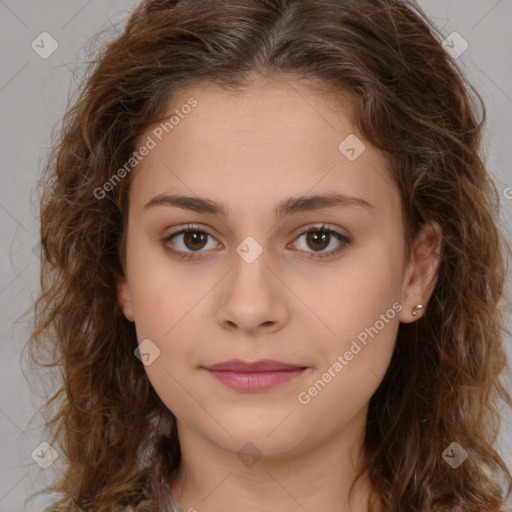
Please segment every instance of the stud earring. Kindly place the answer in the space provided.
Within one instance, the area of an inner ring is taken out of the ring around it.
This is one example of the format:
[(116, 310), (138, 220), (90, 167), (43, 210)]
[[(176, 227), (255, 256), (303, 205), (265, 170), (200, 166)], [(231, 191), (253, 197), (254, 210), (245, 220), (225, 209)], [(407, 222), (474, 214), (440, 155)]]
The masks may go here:
[(412, 314), (413, 316), (417, 316), (419, 310), (423, 309), (423, 305), (421, 304), (417, 304), (419, 305), (415, 305), (412, 310)]

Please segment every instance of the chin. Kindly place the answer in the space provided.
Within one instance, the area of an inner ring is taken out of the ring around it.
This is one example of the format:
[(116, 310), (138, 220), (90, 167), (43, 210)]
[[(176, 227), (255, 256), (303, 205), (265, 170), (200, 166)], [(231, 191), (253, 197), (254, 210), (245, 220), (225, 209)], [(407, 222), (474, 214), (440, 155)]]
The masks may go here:
[(307, 438), (311, 439), (302, 427), (291, 422), (291, 413), (290, 418), (284, 419), (286, 415), (281, 414), (277, 420), (273, 418), (259, 419), (252, 418), (245, 414), (242, 422), (238, 416), (232, 423), (223, 418), (223, 424), (233, 437), (224, 434), (219, 438), (211, 440), (216, 444), (238, 455), (242, 455), (244, 451), (257, 457), (276, 458), (291, 456), (304, 449)]

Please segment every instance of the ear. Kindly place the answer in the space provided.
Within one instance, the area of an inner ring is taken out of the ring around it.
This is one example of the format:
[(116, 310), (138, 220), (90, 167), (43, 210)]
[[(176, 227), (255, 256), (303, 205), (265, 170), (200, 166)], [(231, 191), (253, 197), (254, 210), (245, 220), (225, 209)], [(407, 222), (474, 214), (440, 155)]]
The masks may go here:
[(132, 322), (134, 321), (134, 317), (131, 300), (131, 293), (130, 289), (129, 284), (125, 276), (120, 274), (116, 274), (115, 279), (116, 283), (117, 299), (119, 305), (124, 315), (128, 320)]
[[(440, 227), (436, 222), (423, 224), (415, 240), (411, 256), (404, 272), (404, 279), (402, 289), (402, 298), (401, 302), (403, 308), (398, 317), (401, 322), (406, 323), (412, 322), (419, 318), (425, 311), (438, 279), (438, 269), (441, 257), (442, 245), (442, 231)], [(416, 315), (412, 314), (413, 308), (420, 303), (424, 307), (418, 310)]]

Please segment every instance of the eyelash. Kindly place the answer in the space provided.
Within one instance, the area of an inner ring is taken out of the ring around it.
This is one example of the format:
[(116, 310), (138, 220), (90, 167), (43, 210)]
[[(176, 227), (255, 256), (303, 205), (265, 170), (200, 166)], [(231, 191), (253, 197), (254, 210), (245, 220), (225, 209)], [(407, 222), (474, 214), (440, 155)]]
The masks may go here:
[[(168, 243), (171, 239), (179, 235), (189, 232), (197, 232), (206, 234), (213, 239), (215, 237), (208, 231), (197, 225), (189, 224), (180, 230), (162, 238), (161, 242), (166, 252), (167, 252), (179, 260), (184, 260), (189, 261), (197, 257), (201, 258), (203, 256), (197, 256), (198, 252), (185, 252), (172, 249)], [(302, 236), (310, 232), (323, 232), (333, 235), (342, 243), (340, 247), (325, 253), (317, 253), (306, 257), (314, 259), (324, 259), (332, 257), (336, 255), (342, 251), (352, 243), (352, 240), (338, 232), (328, 228), (322, 224), (323, 225), (309, 226), (300, 232), (298, 234), (294, 240), (298, 240)]]

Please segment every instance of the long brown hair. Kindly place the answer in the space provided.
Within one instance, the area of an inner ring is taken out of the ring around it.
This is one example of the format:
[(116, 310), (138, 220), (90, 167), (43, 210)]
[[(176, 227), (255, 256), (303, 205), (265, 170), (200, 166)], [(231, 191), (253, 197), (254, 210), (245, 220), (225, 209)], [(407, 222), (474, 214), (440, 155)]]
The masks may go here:
[[(122, 33), (102, 49), (90, 63), (89, 72), (74, 103), (68, 108), (41, 180), (41, 294), (35, 305), (34, 330), (27, 344), (33, 361), (62, 370), (61, 385), (45, 404), (44, 413), (50, 444), (66, 457), (61, 477), (45, 490), (62, 494), (60, 502), (73, 510), (90, 509), (101, 512), (150, 500), (153, 510), (168, 510), (169, 476), (181, 463), (174, 415), (158, 398), (133, 350), (138, 346), (134, 326), (124, 318), (116, 299), (115, 276), (121, 274), (131, 172), (125, 172), (115, 186), (104, 187), (132, 156), (137, 140), (147, 128), (163, 118), (175, 95), (189, 86), (210, 82), (241, 92), (250, 86), (255, 74), (309, 80), (325, 92), (350, 98), (350, 117), (356, 131), (385, 155), (393, 178), (401, 193), (407, 252), (423, 222), (436, 221), (443, 230), (442, 251), (437, 282), (426, 313), (414, 323), (400, 324), (394, 354), (386, 375), (370, 402), (364, 448), (370, 479), (386, 511), (500, 511), (510, 492), (512, 477), (494, 447), (500, 425), (500, 400), (511, 401), (499, 378), (507, 367), (503, 343), (506, 328), (499, 308), (510, 248), (497, 227), (499, 196), (479, 154), (485, 112), (484, 103), (440, 43), (442, 36), (412, 0), (145, 0), (134, 10)], [(469, 458), (455, 470), (440, 455), (454, 441), (469, 453)]]

